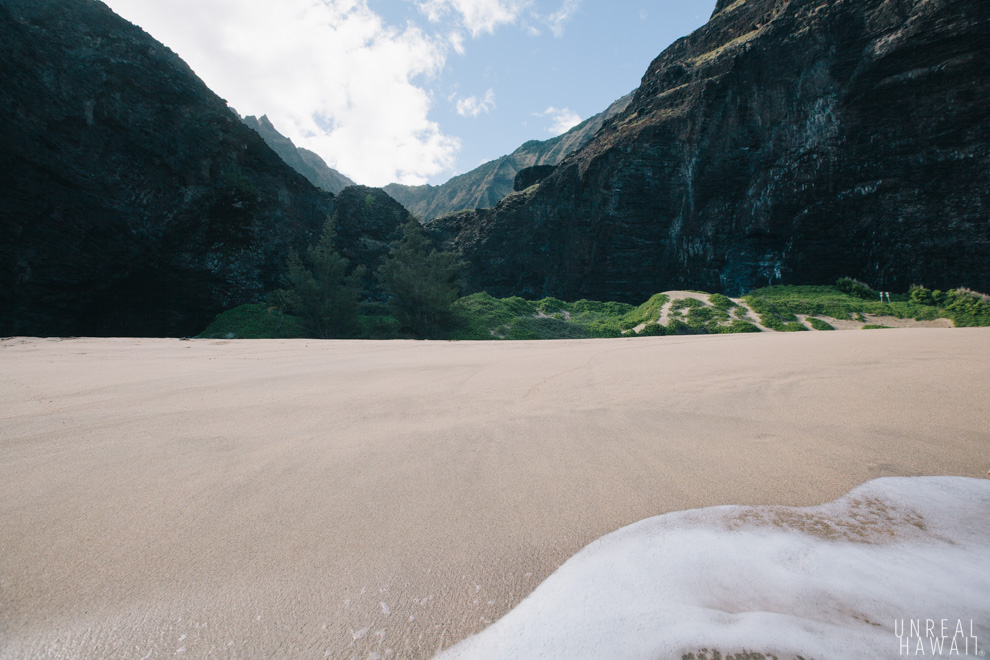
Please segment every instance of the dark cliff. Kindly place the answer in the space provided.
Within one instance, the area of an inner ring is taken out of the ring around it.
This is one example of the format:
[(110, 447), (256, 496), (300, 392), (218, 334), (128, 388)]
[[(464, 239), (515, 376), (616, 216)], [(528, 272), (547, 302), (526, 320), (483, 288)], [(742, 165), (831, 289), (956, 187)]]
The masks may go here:
[(366, 269), (365, 290), (373, 299), (380, 294), (375, 278), (375, 272), (396, 242), (402, 238), (402, 226), (411, 219), (409, 212), (381, 189), (362, 186), (352, 186), (344, 189), (336, 199), (335, 222), (337, 249), (354, 265), (363, 265)]
[(241, 119), (245, 124), (254, 130), (263, 138), (267, 145), (281, 157), (283, 161), (303, 176), (315, 186), (325, 191), (337, 194), (347, 187), (356, 185), (352, 180), (328, 166), (324, 160), (316, 153), (303, 148), (296, 147), (292, 141), (278, 132), (266, 115), (259, 118), (248, 116)]
[(429, 220), (443, 215), (468, 209), (491, 208), (512, 192), (515, 178), (520, 171), (533, 166), (553, 166), (591, 139), (605, 122), (625, 109), (633, 97), (629, 94), (610, 105), (606, 110), (582, 122), (565, 133), (545, 141), (532, 140), (525, 143), (511, 153), (484, 164), (471, 171), (453, 178), (441, 185), (408, 186), (399, 184), (388, 184), (384, 190), (422, 220)]
[(553, 173), (555, 167), (551, 165), (536, 165), (522, 170), (516, 175), (513, 185), (513, 191), (518, 192), (522, 191), (538, 183)]
[(254, 299), (278, 284), (289, 248), (303, 249), (318, 233), (335, 208), (333, 196), (318, 190), (292, 170), (169, 50), (95, 0), (0, 0), (0, 174), (5, 192), (0, 198), (0, 334), (178, 335), (198, 333), (219, 310)]
[(772, 283), (827, 283), (841, 276), (859, 277), (878, 289), (906, 289), (910, 283), (990, 289), (990, 112), (990, 4), (983, 0), (744, 0), (722, 1), (707, 25), (671, 46), (651, 64), (629, 108), (605, 125), (590, 142), (564, 160), (538, 187), (511, 195), (492, 210), (456, 214), (429, 224), (440, 243), (462, 250), (470, 264), (469, 287), (495, 294), (641, 301), (657, 291), (685, 287), (735, 293)]

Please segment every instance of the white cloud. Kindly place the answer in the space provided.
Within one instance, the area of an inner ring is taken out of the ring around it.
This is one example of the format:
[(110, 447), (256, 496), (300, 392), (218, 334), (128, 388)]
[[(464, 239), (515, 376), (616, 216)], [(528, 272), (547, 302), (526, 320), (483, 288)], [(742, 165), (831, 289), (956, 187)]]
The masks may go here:
[(553, 135), (559, 135), (569, 130), (581, 122), (582, 118), (576, 113), (567, 108), (558, 108), (551, 106), (541, 113), (537, 113), (536, 116), (547, 117), (551, 119), (551, 124), (546, 130)]
[(564, 27), (577, 11), (581, 5), (581, 0), (565, 0), (559, 10), (549, 15), (546, 20), (549, 27), (556, 38), (562, 38), (564, 34)]
[(485, 33), (493, 33), (499, 25), (514, 23), (525, 7), (529, 5), (529, 0), (419, 0), (418, 6), (431, 22), (438, 23), (452, 15), (475, 37)]
[[(399, 30), (389, 27), (361, 0), (173, 0), (154, 2), (147, 0), (106, 0), (113, 10), (142, 26), (182, 56), (205, 82), (242, 114), (267, 114), (278, 129), (299, 145), (317, 152), (331, 165), (362, 184), (382, 185), (391, 181), (422, 183), (452, 166), (460, 145), (458, 140), (444, 134), (438, 124), (428, 118), (433, 99), (421, 83), (443, 69), (448, 48), (457, 49), (457, 42), (427, 35), (411, 25)], [(469, 14), (481, 26), (499, 20), (500, 14)], [(457, 4), (500, 4), (461, 1)]]
[(448, 36), (448, 41), (451, 47), (457, 54), (461, 55), (465, 54), (464, 39), (464, 35), (457, 31), (453, 31)]
[(460, 99), (456, 102), (456, 110), (459, 115), (463, 117), (478, 117), (482, 112), (486, 114), (495, 108), (495, 99), (493, 89), (488, 89), (482, 100), (474, 96)]

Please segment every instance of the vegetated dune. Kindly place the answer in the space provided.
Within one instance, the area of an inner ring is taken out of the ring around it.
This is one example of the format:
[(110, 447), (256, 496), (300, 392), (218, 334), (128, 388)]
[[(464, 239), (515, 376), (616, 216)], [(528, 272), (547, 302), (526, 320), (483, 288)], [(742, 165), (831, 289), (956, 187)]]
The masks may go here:
[[(929, 320), (922, 320), (911, 318), (900, 318), (892, 315), (862, 314), (863, 320), (837, 318), (823, 314), (813, 316), (824, 321), (834, 330), (860, 330), (866, 325), (879, 325), (889, 328), (953, 328), (953, 323), (948, 317)], [(663, 294), (670, 300), (663, 306), (661, 315), (658, 321), (661, 325), (668, 325), (671, 319), (672, 305), (679, 300), (690, 299), (700, 301), (702, 308), (714, 307), (710, 301), (711, 294), (692, 291), (668, 291)], [(774, 332), (776, 331), (762, 324), (759, 316), (743, 298), (730, 298), (736, 310), (732, 316), (758, 327), (760, 331)], [(818, 330), (808, 321), (813, 315), (797, 314), (798, 321), (807, 330)]]
[[(426, 658), (483, 629), (510, 611), (568, 559), (597, 538), (647, 517), (716, 505), (809, 507), (833, 501), (866, 481), (885, 476), (983, 476), (987, 469), (990, 330), (962, 328), (848, 332), (767, 333), (545, 342), (363, 342), (290, 340), (6, 339), (0, 347), (0, 657), (296, 656)], [(921, 602), (905, 603), (904, 619), (924, 615)]]

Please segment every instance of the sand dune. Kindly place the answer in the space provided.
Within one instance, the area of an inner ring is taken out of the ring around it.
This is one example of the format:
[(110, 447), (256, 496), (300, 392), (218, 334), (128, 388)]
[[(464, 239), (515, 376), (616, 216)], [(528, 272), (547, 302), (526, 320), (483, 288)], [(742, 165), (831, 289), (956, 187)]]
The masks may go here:
[(630, 523), (667, 512), (721, 504), (811, 506), (834, 500), (865, 481), (882, 476), (951, 475), (982, 477), (990, 465), (990, 331), (986, 329), (914, 329), (879, 332), (769, 334), (510, 343), (356, 342), (96, 339), (0, 341), (0, 657), (204, 657), (428, 657), (502, 617), (573, 554), (594, 540)]

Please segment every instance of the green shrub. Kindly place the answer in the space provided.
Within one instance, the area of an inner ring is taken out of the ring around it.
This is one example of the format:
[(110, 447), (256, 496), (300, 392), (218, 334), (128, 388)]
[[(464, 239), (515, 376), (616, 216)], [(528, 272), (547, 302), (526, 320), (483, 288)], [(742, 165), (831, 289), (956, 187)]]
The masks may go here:
[(833, 326), (826, 322), (820, 319), (813, 317), (809, 317), (807, 320), (808, 322), (814, 330), (823, 331), (832, 331), (836, 329)]
[(641, 324), (637, 319), (628, 319), (624, 318), (618, 322), (618, 325), (621, 330), (625, 332), (633, 330)]
[(716, 293), (709, 295), (709, 301), (715, 308), (727, 311), (737, 306), (730, 298), (722, 294)]
[(648, 323), (645, 327), (640, 330), (637, 336), (662, 336), (668, 333), (666, 328), (658, 323)]
[(967, 327), (990, 326), (990, 297), (970, 291), (961, 289), (955, 289), (944, 294), (945, 308), (957, 327)]
[(515, 319), (510, 325), (506, 334), (506, 339), (523, 340), (577, 339), (589, 337), (589, 335), (583, 327), (562, 320), (544, 316), (545, 317), (532, 317)]
[(714, 308), (707, 306), (691, 307), (688, 314), (688, 324), (697, 327), (703, 326), (707, 324), (711, 321), (717, 321), (716, 312)]
[(797, 317), (786, 306), (772, 302), (770, 298), (759, 294), (766, 290), (759, 290), (748, 295), (746, 300), (752, 310), (759, 315), (761, 324), (770, 329), (778, 331), (787, 331), (788, 324), (797, 322)]
[(566, 311), (567, 304), (557, 298), (549, 297), (536, 302), (535, 305), (538, 310), (546, 314), (552, 315)]
[(285, 313), (275, 307), (263, 304), (245, 304), (226, 311), (218, 315), (214, 320), (199, 336), (203, 338), (242, 339), (287, 338), (303, 338), (309, 336), (301, 318)]
[(635, 309), (632, 305), (626, 303), (590, 301), (581, 299), (571, 305), (572, 313), (581, 314), (592, 314), (598, 316), (605, 316), (614, 318), (623, 316)]
[(670, 321), (666, 327), (665, 334), (670, 335), (675, 335), (698, 334), (697, 330), (693, 328), (683, 321), (675, 318)]
[(682, 298), (674, 301), (671, 306), (671, 310), (694, 309), (707, 307), (704, 302), (694, 298)]
[(595, 338), (614, 338), (623, 337), (622, 330), (615, 321), (607, 320), (596, 320), (589, 323), (585, 326), (587, 336)]
[(886, 329), (893, 329), (889, 326), (886, 326), (878, 324), (869, 324), (862, 326), (863, 330)]
[(757, 325), (749, 322), (738, 320), (733, 320), (731, 324), (727, 326), (721, 326), (719, 332), (726, 333), (757, 333), (762, 331)]
[(389, 315), (367, 315), (359, 318), (361, 337), (367, 339), (397, 339), (402, 337), (401, 330), (401, 323), (396, 319)]
[[(475, 293), (457, 300), (451, 307), (451, 326), (447, 333), (450, 338), (462, 340), (489, 340), (507, 332), (511, 323), (521, 316), (533, 316), (534, 312), (528, 303), (521, 298), (497, 299), (486, 293)], [(497, 334), (492, 334), (493, 329)]]
[(909, 298), (911, 302), (923, 305), (932, 306), (936, 304), (936, 302), (931, 291), (923, 286), (916, 285), (912, 285), (909, 290)]
[(850, 278), (840, 278), (835, 285), (838, 290), (849, 295), (866, 300), (878, 300), (879, 294), (863, 282)]

